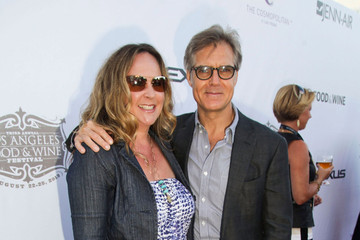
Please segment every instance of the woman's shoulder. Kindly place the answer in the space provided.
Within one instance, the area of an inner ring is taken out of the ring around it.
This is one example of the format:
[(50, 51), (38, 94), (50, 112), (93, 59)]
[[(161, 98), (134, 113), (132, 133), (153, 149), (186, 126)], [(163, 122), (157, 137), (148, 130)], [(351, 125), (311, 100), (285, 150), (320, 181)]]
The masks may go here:
[(289, 144), (294, 141), (300, 140), (302, 141), (301, 137), (300, 137), (297, 135), (292, 133), (284, 132), (278, 132), (278, 134), (279, 134), (286, 139), (287, 143)]
[(83, 145), (86, 151), (83, 154), (78, 151), (74, 151), (74, 162), (78, 161), (82, 163), (81, 165), (85, 165), (100, 166), (100, 165), (106, 168), (111, 168), (116, 163), (116, 159), (120, 158), (120, 153), (124, 147), (124, 144), (120, 143), (114, 143), (108, 151), (99, 146), (100, 150), (97, 152), (93, 151), (91, 148), (84, 144)]
[(306, 144), (303, 140), (293, 140), (288, 146), (289, 157), (304, 158), (308, 159), (309, 153), (308, 148)]

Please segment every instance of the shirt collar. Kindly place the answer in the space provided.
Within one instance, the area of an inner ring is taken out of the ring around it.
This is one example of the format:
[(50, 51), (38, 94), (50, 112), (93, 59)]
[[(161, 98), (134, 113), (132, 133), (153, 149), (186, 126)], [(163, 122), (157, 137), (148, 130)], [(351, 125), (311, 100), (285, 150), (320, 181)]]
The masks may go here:
[[(236, 107), (232, 104), (232, 107), (235, 114), (233, 122), (231, 123), (229, 127), (226, 128), (225, 132), (225, 136), (227, 139), (230, 138), (232, 143), (234, 142), (234, 137), (236, 128), (239, 118), (238, 112)], [(201, 130), (199, 129), (205, 130), (204, 126), (200, 123), (198, 115), (198, 111), (196, 109), (195, 114), (195, 130)]]

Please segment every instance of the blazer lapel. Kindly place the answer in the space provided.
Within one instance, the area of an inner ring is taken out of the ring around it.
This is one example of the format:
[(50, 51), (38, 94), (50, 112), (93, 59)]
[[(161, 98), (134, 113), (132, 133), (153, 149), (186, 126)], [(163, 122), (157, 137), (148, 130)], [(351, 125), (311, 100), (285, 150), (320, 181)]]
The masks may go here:
[(221, 235), (223, 235), (225, 231), (226, 227), (226, 222), (227, 216), (231, 214), (233, 210), (232, 205), (242, 203), (234, 203), (233, 195), (234, 197), (241, 193), (244, 182), (252, 157), (254, 153), (256, 140), (253, 127), (247, 117), (242, 114), (238, 111), (239, 115), (239, 120), (235, 131), (235, 135), (234, 142), (232, 148), (231, 159), (228, 180), (227, 187), (225, 195), (222, 220), (221, 227)]
[(130, 163), (139, 171), (146, 177), (146, 176), (141, 167), (134, 154), (130, 148), (129, 147), (129, 151), (127, 151), (126, 147), (124, 142), (120, 142), (116, 144), (116, 146), (118, 149), (117, 151), (119, 155), (121, 155), (122, 158)]
[(232, 149), (231, 160), (229, 172), (228, 183), (228, 187), (227, 192), (232, 191), (238, 192), (242, 187), (251, 159), (253, 155), (255, 143), (256, 140), (253, 127), (245, 116), (239, 112), (239, 121), (236, 128), (234, 141)]
[(178, 121), (176, 129), (173, 136), (172, 144), (175, 156), (186, 176), (188, 178), (187, 164), (189, 156), (189, 153), (193, 138), (193, 134), (195, 126), (195, 113), (191, 113), (193, 114), (188, 114), (178, 117)]

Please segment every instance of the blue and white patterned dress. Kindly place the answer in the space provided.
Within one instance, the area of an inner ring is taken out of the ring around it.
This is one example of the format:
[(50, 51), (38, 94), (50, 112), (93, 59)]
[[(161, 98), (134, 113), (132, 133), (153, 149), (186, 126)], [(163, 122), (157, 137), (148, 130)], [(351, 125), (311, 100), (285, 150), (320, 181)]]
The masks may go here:
[[(158, 220), (158, 240), (167, 240), (172, 239), (181, 240), (185, 240), (195, 209), (195, 205), (194, 200), (191, 194), (182, 184), (182, 183), (175, 178), (171, 178), (167, 179), (163, 179), (164, 184), (159, 184), (159, 181), (151, 181), (150, 183), (153, 189), (155, 195), (158, 213), (157, 212)], [(167, 199), (167, 197), (164, 193), (164, 188), (160, 187), (165, 184), (171, 199), (171, 203)]]

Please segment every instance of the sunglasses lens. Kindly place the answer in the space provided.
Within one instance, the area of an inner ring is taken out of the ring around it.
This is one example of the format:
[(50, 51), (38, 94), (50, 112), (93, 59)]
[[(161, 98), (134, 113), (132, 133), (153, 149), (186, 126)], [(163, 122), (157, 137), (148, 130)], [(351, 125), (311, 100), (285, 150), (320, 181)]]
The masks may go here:
[[(147, 80), (145, 77), (141, 76), (135, 76), (131, 75), (133, 76), (127, 76), (126, 78), (131, 92), (139, 92), (144, 90), (146, 85)], [(152, 83), (151, 81), (153, 89), (158, 92), (164, 92), (165, 90), (167, 78), (163, 76), (160, 76), (153, 78)]]
[(152, 87), (153, 87), (155, 91), (159, 92), (163, 92), (165, 91), (166, 77), (162, 76), (158, 76), (160, 77), (155, 77), (152, 81)]
[(305, 92), (304, 88), (302, 88), (302, 87), (297, 85), (297, 87), (299, 91), (299, 95), (302, 94), (306, 93)]
[(141, 76), (126, 76), (127, 80), (130, 90), (130, 91), (134, 92), (138, 92), (143, 90), (145, 89), (146, 81), (147, 81), (146, 78), (145, 78)]
[(297, 93), (298, 102), (300, 100), (303, 94), (305, 94), (305, 91), (301, 86), (297, 85), (296, 86), (298, 90), (298, 95)]

